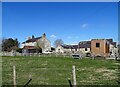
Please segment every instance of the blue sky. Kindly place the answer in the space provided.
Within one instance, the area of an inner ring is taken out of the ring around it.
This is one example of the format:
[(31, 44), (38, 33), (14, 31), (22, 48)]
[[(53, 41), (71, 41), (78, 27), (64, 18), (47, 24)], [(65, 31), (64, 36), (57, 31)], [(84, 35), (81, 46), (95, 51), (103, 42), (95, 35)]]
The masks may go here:
[(118, 40), (118, 7), (117, 2), (69, 2), (21, 2), (6, 2), (2, 3), (2, 36), (6, 38), (18, 38), (19, 42), (21, 42), (25, 41), (28, 36), (30, 36), (35, 35), (33, 36), (37, 37), (41, 36), (45, 32), (48, 38), (51, 42), (53, 46), (53, 42), (57, 39), (61, 39), (67, 44), (72, 44), (80, 42), (78, 41), (88, 40), (96, 38), (113, 38), (115, 42), (116, 41)]

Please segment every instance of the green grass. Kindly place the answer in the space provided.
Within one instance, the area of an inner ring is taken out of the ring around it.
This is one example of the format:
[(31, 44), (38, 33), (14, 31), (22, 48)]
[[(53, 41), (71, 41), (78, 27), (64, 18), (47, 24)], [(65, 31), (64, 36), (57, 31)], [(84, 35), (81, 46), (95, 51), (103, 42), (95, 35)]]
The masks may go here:
[(94, 84), (101, 85), (108, 85), (106, 84), (113, 85), (113, 84), (116, 85), (119, 84), (116, 82), (117, 78), (117, 72), (118, 74), (117, 65), (117, 61), (113, 60), (102, 60), (94, 59), (96, 60), (90, 59), (85, 59), (87, 58), (81, 59), (75, 59), (67, 57), (35, 57), (21, 56), (18, 56), (14, 57), (2, 57), (2, 84), (5, 85), (11, 85), (13, 84), (13, 80), (12, 78), (13, 74), (12, 73), (12, 68), (14, 64), (16, 66), (17, 78), (17, 85), (23, 85), (29, 80), (30, 74), (32, 79), (32, 80), (30, 84), (28, 85), (69, 85), (68, 81), (68, 77), (73, 83), (72, 78), (72, 65), (75, 65), (76, 67), (76, 75), (77, 85), (96, 85)]

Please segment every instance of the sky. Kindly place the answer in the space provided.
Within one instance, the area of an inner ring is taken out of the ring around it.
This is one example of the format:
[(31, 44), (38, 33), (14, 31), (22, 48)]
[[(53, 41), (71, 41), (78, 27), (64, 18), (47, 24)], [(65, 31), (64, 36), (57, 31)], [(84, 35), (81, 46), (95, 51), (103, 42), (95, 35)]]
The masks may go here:
[(34, 35), (35, 37), (39, 37), (40, 36), (44, 33), (46, 33), (47, 38), (51, 41), (52, 47), (54, 42), (57, 39), (61, 39), (63, 40), (65, 44), (76, 44), (81, 41), (84, 41), (94, 39), (113, 38), (114, 41), (118, 41), (118, 6), (117, 2), (3, 2), (2, 5), (2, 37), (7, 38), (17, 38), (20, 43), (24, 42), (27, 38), (28, 37)]

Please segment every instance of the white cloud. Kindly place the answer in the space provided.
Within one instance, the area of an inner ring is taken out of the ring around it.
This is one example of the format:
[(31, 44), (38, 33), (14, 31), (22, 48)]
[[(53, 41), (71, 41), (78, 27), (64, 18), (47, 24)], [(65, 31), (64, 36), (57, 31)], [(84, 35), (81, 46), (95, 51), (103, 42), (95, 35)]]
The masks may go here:
[(56, 38), (56, 36), (54, 35), (49, 36), (52, 38)]
[(85, 28), (89, 25), (87, 24), (81, 24), (83, 25), (80, 27)]

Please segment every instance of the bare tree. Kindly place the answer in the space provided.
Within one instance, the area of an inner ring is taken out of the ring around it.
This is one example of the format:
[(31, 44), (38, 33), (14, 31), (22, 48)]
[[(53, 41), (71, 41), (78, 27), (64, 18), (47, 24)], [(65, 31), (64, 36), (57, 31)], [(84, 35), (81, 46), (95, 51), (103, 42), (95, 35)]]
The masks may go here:
[(58, 39), (54, 41), (54, 46), (56, 47), (60, 45), (63, 45), (64, 43), (62, 39)]

